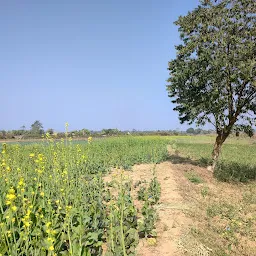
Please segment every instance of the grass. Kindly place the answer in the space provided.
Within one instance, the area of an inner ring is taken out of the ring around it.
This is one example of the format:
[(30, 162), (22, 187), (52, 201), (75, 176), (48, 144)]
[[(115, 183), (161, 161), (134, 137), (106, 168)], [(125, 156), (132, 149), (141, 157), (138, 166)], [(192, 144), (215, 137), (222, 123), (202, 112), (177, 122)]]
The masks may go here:
[(185, 173), (185, 178), (186, 176), (188, 180), (193, 183), (198, 184), (203, 183), (204, 181), (198, 174), (193, 171), (188, 171), (190, 172)]
[[(215, 172), (215, 177), (222, 181), (232, 181), (245, 182), (249, 180), (256, 180), (256, 146), (255, 139), (251, 139), (241, 138), (243, 139), (230, 138), (224, 145), (221, 153), (220, 160)], [(200, 165), (205, 167), (211, 163), (211, 154), (213, 146), (214, 141), (214, 137), (204, 136), (194, 136), (185, 140), (185, 138), (179, 138), (172, 141), (172, 146), (176, 152), (179, 152), (180, 161), (193, 162), (197, 165)]]
[(194, 203), (198, 210), (190, 210), (190, 216), (194, 221), (190, 234), (191, 235), (190, 239), (198, 242), (206, 248), (210, 248), (210, 255), (226, 256), (231, 255), (238, 256), (255, 255), (256, 251), (255, 243), (256, 235), (256, 224), (255, 226), (256, 217), (255, 213), (256, 209), (255, 204), (256, 196), (256, 187), (254, 183), (246, 186), (233, 185), (227, 186), (218, 184), (214, 187), (207, 189), (207, 193), (202, 193), (199, 189), (193, 188), (195, 190), (189, 193), (194, 195), (193, 205)]
[[(189, 164), (184, 166), (184, 175), (192, 182), (197, 182), (203, 174), (205, 178), (203, 185), (197, 186), (192, 185), (184, 187), (184, 181), (181, 183), (180, 188), (189, 205), (193, 206), (186, 213), (193, 221), (190, 231), (181, 242), (184, 249), (187, 255), (242, 256), (249, 256), (256, 255), (256, 183), (255, 179), (256, 159), (256, 148), (255, 139), (238, 139), (233, 138), (229, 139), (223, 147), (221, 158), (214, 175), (218, 179), (213, 179), (206, 169), (202, 169), (200, 166), (204, 167), (211, 162), (210, 157), (214, 139), (203, 137), (197, 139), (196, 137), (186, 140), (180, 138), (175, 140), (173, 147), (177, 153), (170, 158), (175, 164)], [(189, 166), (193, 166), (193, 171), (185, 172)], [(206, 138), (204, 142), (202, 138)]]

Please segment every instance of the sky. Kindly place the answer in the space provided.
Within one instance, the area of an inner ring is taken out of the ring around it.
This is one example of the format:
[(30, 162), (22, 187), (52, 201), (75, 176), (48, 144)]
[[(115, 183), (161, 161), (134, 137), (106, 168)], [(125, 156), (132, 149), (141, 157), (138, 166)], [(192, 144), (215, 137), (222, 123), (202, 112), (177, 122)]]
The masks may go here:
[(180, 125), (178, 118), (178, 113), (173, 111), (174, 106), (167, 94), (166, 85), (168, 61), (175, 58), (176, 52), (174, 46), (180, 43), (178, 28), (173, 23), (181, 15), (185, 15), (199, 5), (199, 0), (95, 0), (77, 0), (73, 1), (61, 0), (48, 0), (40, 1), (27, 0), (21, 1), (0, 1), (0, 89), (1, 95), (0, 120), (0, 130), (20, 129), (24, 124), (28, 130), (35, 120), (40, 120), (45, 129), (52, 128), (58, 131), (64, 130), (67, 121), (71, 130), (86, 128), (92, 130), (100, 130), (106, 128), (116, 128), (122, 130), (155, 130), (186, 129), (188, 125)]

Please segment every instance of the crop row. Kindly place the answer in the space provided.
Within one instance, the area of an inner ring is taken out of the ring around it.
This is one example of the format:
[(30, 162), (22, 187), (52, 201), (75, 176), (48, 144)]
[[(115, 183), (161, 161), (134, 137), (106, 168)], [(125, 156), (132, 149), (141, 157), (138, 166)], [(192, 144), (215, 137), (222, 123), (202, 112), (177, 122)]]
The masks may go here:
[(147, 199), (159, 193), (160, 189), (155, 176), (145, 190), (148, 198), (144, 198), (145, 204), (141, 213), (143, 220), (138, 223), (138, 213), (130, 193), (132, 184), (124, 180), (119, 180), (117, 193), (111, 194), (109, 189), (103, 180), (103, 175), (109, 172), (111, 168), (130, 169), (134, 164), (143, 163), (157, 163), (166, 159), (167, 155), (166, 145), (168, 141), (157, 137), (145, 138), (117, 138), (79, 144), (69, 141), (54, 142), (49, 136), (43, 144), (18, 145), (11, 145), (3, 144), (0, 160), (0, 255), (38, 255), (42, 256), (47, 255), (102, 255), (104, 251), (108, 255), (134, 255), (139, 233), (145, 236), (152, 235), (156, 218), (153, 205), (159, 200), (159, 196), (153, 201)]

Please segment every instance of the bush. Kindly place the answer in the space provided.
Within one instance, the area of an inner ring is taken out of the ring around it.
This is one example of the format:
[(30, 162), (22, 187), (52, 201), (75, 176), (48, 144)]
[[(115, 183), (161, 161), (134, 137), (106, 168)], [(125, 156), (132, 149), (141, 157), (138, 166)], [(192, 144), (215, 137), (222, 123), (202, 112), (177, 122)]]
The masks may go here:
[(256, 167), (251, 165), (238, 163), (234, 162), (219, 162), (217, 165), (215, 170), (214, 175), (218, 180), (228, 182), (232, 181), (241, 182), (246, 182), (249, 180), (255, 180), (256, 178)]

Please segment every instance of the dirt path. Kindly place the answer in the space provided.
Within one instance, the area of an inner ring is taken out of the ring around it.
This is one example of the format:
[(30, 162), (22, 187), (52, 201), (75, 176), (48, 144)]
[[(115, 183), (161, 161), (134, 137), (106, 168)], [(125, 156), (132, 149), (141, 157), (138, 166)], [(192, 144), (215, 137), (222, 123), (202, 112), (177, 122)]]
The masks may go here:
[[(145, 238), (141, 239), (137, 249), (137, 256), (180, 256), (184, 255), (184, 251), (179, 247), (183, 247), (180, 242), (187, 234), (192, 224), (192, 220), (185, 216), (185, 212), (190, 206), (186, 203), (179, 190), (181, 185), (187, 181), (181, 177), (180, 172), (171, 162), (164, 162), (156, 165), (152, 164), (145, 164), (135, 165), (132, 169), (132, 171), (125, 171), (124, 173), (127, 179), (131, 180), (133, 185), (140, 181), (150, 182), (153, 176), (153, 169), (155, 171), (157, 178), (161, 185), (161, 197), (159, 203), (154, 207), (156, 207), (159, 219), (156, 224), (157, 238), (152, 240)], [(120, 174), (120, 170), (114, 169), (111, 173), (104, 178), (105, 182), (110, 182), (112, 179)], [(135, 206), (140, 210), (142, 206), (142, 202), (137, 200), (137, 191), (133, 189), (132, 191), (132, 195), (134, 199)]]
[[(161, 196), (159, 204), (156, 206), (159, 217), (157, 224), (157, 241), (155, 245), (150, 245), (146, 239), (141, 239), (138, 249), (138, 256), (153, 256), (157, 255), (162, 256), (171, 256), (182, 255), (179, 251), (178, 244), (179, 240), (187, 231), (191, 222), (191, 220), (187, 218), (183, 212), (187, 208), (178, 190), (178, 185), (175, 177), (177, 177), (173, 168), (172, 164), (168, 162), (166, 162), (156, 165), (156, 172), (157, 178), (161, 185)], [(139, 165), (133, 167), (133, 172), (130, 173), (131, 178), (134, 182), (145, 179), (148, 180), (152, 178), (152, 171), (155, 165)]]
[[(170, 162), (165, 162), (157, 165), (149, 164), (143, 164), (134, 166), (132, 171), (126, 171), (125, 173), (134, 184), (139, 181), (145, 180), (149, 183), (152, 178), (154, 167), (157, 178), (161, 185), (161, 197), (158, 205), (156, 205), (157, 211), (159, 218), (156, 224), (157, 237), (156, 242), (152, 245), (148, 239), (141, 239), (138, 247), (137, 254), (139, 256), (174, 256), (185, 255), (180, 252), (178, 244), (181, 237), (186, 234), (192, 221), (185, 216), (184, 211), (188, 208), (178, 190), (178, 184), (176, 180), (178, 177), (177, 173)], [(105, 181), (110, 181), (119, 171), (114, 169), (109, 176), (105, 177)], [(141, 208), (141, 202), (136, 200), (135, 191), (134, 192), (135, 205), (139, 208)]]
[[(150, 182), (153, 176), (153, 170), (155, 169), (156, 176), (161, 185), (161, 197), (159, 202), (156, 206), (159, 219), (156, 224), (157, 237), (154, 241), (145, 238), (140, 240), (137, 252), (137, 256), (175, 256), (184, 255), (179, 248), (179, 241), (188, 231), (192, 222), (188, 217), (186, 217), (184, 212), (188, 207), (179, 192), (178, 186), (179, 186), (177, 178), (180, 178), (177, 170), (173, 164), (169, 162), (164, 162), (156, 165), (150, 164), (143, 164), (134, 166), (132, 171), (125, 171), (125, 174), (128, 178), (134, 184), (139, 181), (145, 181)], [(109, 176), (105, 177), (105, 181), (109, 181), (121, 171), (118, 170), (113, 170)], [(136, 207), (139, 209), (141, 208), (141, 202), (136, 199), (136, 193), (135, 189), (132, 193)]]

